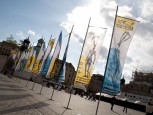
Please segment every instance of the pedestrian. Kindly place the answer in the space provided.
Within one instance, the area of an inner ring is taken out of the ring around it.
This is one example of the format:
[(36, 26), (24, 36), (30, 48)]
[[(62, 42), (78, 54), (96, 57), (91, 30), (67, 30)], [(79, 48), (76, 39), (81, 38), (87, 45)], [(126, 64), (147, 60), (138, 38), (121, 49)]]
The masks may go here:
[(115, 95), (111, 98), (111, 110), (113, 110), (113, 106), (114, 106), (116, 100)]
[(147, 106), (146, 104), (146, 115), (152, 115), (153, 112), (152, 107), (150, 102), (149, 101)]
[(93, 97), (93, 101), (96, 101), (96, 93), (93, 93), (92, 95)]
[(92, 99), (92, 93), (90, 91), (89, 95), (88, 100)]
[(124, 102), (123, 103), (123, 107), (124, 105), (123, 113), (125, 111), (127, 114), (127, 105), (128, 103), (126, 98)]

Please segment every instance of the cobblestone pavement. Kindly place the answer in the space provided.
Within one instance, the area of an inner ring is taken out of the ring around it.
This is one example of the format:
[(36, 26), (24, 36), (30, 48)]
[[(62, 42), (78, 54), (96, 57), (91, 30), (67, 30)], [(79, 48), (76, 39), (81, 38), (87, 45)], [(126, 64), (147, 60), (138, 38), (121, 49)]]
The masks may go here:
[(22, 92), (26, 92), (26, 89), (23, 88), (16, 83), (16, 81), (13, 81), (8, 78), (7, 79), (5, 75), (5, 77), (1, 75), (0, 80), (0, 115), (6, 114), (9, 115), (44, 115), (42, 114), (49, 115), (59, 115), (55, 112), (50, 110), (51, 111), (45, 111), (45, 107), (49, 106), (49, 104), (36, 100), (33, 97), (33, 95), (27, 93), (27, 94)]
[[(97, 101), (90, 101), (83, 98), (77, 95), (72, 95), (72, 96), (69, 107), (71, 109), (66, 109), (63, 107), (67, 107), (68, 101), (70, 95), (69, 94), (64, 92), (65, 91), (56, 91), (55, 89), (52, 100), (50, 100), (51, 98), (52, 93), (53, 89), (49, 88), (43, 87), (42, 94), (41, 96), (39, 93), (41, 89), (41, 85), (39, 84), (35, 84), (34, 87), (33, 86), (33, 82), (28, 82), (28, 86), (26, 80), (20, 80), (13, 77), (14, 78), (8, 78), (8, 77), (1, 74), (0, 75), (0, 115), (95, 115), (96, 108), (97, 104)], [(145, 115), (145, 113), (130, 109), (128, 109), (128, 113), (124, 113), (123, 111), (123, 107), (115, 105), (114, 107), (114, 111), (110, 111), (110, 104), (105, 102), (101, 101), (99, 106), (98, 115)], [(32, 86), (34, 90), (32, 90)]]

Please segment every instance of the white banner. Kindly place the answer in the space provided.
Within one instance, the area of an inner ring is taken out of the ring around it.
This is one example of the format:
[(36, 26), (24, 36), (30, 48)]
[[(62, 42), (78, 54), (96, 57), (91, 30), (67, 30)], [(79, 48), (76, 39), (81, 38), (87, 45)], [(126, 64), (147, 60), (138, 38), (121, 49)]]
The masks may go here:
[(102, 92), (104, 92), (108, 94), (114, 95), (120, 93), (120, 80), (122, 75), (122, 71), (123, 69), (124, 63), (128, 49), (129, 46), (135, 31), (138, 23), (137, 21), (130, 19), (118, 16), (117, 15), (116, 19), (114, 31), (112, 39), (112, 41), (109, 52), (107, 62), (106, 68), (104, 76), (104, 83), (102, 88)]
[(95, 27), (89, 27), (89, 28), (86, 40), (84, 44), (82, 55), (81, 54), (80, 61), (78, 66), (78, 70), (76, 74), (75, 82), (77, 82), (85, 84), (89, 84), (89, 83), (91, 79), (91, 75), (94, 67), (99, 55), (100, 51), (104, 38), (106, 31), (106, 29), (99, 28)]

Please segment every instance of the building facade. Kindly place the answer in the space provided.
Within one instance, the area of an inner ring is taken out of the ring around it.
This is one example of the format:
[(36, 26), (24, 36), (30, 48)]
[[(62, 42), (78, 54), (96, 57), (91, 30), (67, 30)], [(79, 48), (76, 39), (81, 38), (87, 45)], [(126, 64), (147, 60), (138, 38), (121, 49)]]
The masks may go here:
[(0, 42), (0, 55), (4, 55), (9, 56), (11, 52), (11, 50), (15, 50), (17, 53), (19, 50), (19, 46), (16, 45), (16, 44), (5, 41), (1, 41), (3, 42)]
[[(70, 63), (66, 62), (66, 66), (65, 79), (65, 84), (69, 86), (73, 85), (75, 76), (75, 70), (74, 66)], [(55, 63), (56, 63), (53, 69), (53, 71), (51, 77), (52, 80), (56, 80), (58, 76), (59, 71), (62, 63), (62, 60), (58, 59), (57, 59)]]
[(133, 77), (133, 82), (132, 80), (129, 84), (123, 85), (121, 87), (121, 91), (122, 91), (121, 95), (124, 97), (126, 97), (130, 99), (137, 100), (138, 100), (143, 103), (145, 103), (149, 102), (153, 103), (153, 91), (152, 93), (153, 87), (153, 73), (145, 73), (136, 71), (132, 73)]
[(89, 92), (94, 92), (95, 93), (100, 92), (101, 84), (102, 86), (103, 76), (99, 74), (93, 74), (91, 78), (90, 82), (87, 89)]
[(3, 72), (4, 69), (6, 64), (9, 60), (8, 60), (12, 50), (17, 51), (15, 52), (19, 52), (19, 46), (17, 46), (17, 44), (5, 41), (1, 41), (3, 42), (0, 42), (0, 63), (1, 61), (0, 68), (0, 72)]

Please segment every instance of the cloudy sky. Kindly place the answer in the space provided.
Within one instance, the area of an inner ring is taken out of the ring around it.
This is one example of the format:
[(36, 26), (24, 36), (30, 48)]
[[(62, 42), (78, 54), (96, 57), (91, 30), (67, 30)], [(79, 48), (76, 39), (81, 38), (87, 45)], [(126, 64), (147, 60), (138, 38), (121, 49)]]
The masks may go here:
[(134, 19), (140, 21), (140, 23), (135, 33), (129, 48), (125, 62), (123, 73), (125, 77), (127, 84), (131, 79), (132, 75), (132, 71), (136, 70), (151, 71), (153, 70), (153, 44), (153, 31), (152, 33), (153, 27), (153, 1), (151, 0), (89, 0), (44, 0), (0, 0), (0, 41), (4, 40), (12, 34), (17, 41), (24, 39), (30, 35), (30, 39), (31, 43), (36, 43), (38, 39), (43, 37), (47, 43), (51, 35), (57, 40), (59, 34), (62, 29), (63, 33), (63, 42), (60, 57), (61, 60), (64, 52), (67, 40), (67, 37), (64, 37), (68, 34), (73, 24), (74, 26), (73, 36), (71, 38), (68, 55), (67, 61), (72, 63), (76, 69), (77, 67), (78, 61), (88, 22), (91, 16), (91, 26), (96, 26), (100, 27), (107, 28), (107, 30), (102, 47), (99, 58), (94, 70), (93, 73), (98, 73), (103, 75), (106, 63), (107, 56), (110, 43), (115, 14), (116, 8), (119, 4), (118, 15), (123, 16)]

